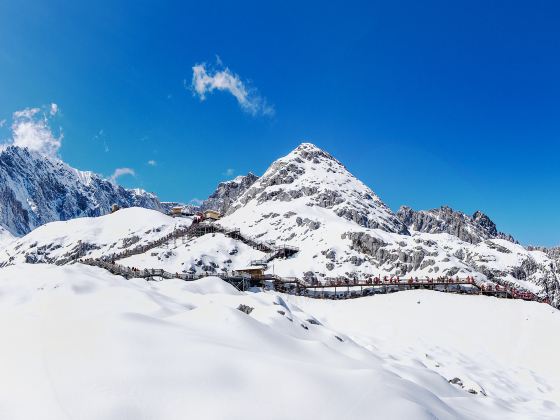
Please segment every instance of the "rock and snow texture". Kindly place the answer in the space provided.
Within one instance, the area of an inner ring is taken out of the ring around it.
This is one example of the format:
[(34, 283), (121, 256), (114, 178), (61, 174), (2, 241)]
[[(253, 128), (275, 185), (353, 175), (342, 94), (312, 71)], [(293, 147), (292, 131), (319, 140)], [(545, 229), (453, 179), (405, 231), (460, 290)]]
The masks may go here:
[(23, 237), (16, 239), (0, 250), (0, 266), (11, 265), (21, 263), (52, 263), (61, 264), (74, 262), (76, 258), (85, 256), (93, 258), (97, 258), (118, 253), (126, 249), (148, 244), (153, 241), (163, 237), (177, 229), (189, 226), (191, 222), (191, 218), (172, 218), (158, 211), (141, 208), (127, 208), (104, 216), (79, 218), (67, 221), (52, 222), (40, 227)]
[(471, 216), (461, 212), (454, 210), (447, 206), (426, 211), (416, 211), (406, 206), (402, 206), (399, 210), (396, 215), (409, 230), (414, 231), (428, 233), (448, 233), (457, 237), (463, 241), (475, 244), (488, 239), (505, 239), (512, 242), (516, 242), (511, 235), (507, 235), (498, 231), (496, 225), (488, 216), (478, 210)]
[(49, 158), (24, 148), (10, 146), (0, 152), (0, 225), (15, 235), (23, 235), (35, 228), (48, 222), (72, 219), (78, 217), (103, 215), (109, 212), (113, 203), (123, 207), (131, 207), (135, 206), (156, 209), (161, 209), (161, 205), (156, 196), (141, 190), (127, 190), (90, 172), (83, 172), (72, 168), (59, 160)]
[(376, 194), (354, 176), (338, 161), (326, 152), (309, 143), (303, 143), (288, 155), (274, 162), (260, 179), (259, 179), (229, 208), (228, 215), (238, 211), (249, 212), (254, 208), (274, 208), (277, 204), (280, 208), (283, 203), (290, 203), (297, 209), (302, 206), (327, 209), (339, 217), (352, 221), (365, 228), (378, 228), (387, 232), (406, 233), (406, 228)]
[(214, 210), (218, 211), (222, 214), (226, 214), (233, 203), (259, 179), (259, 178), (251, 172), (244, 176), (239, 176), (231, 180), (220, 183), (215, 191), (200, 206), (201, 210)]
[(163, 246), (155, 248), (146, 253), (125, 258), (118, 261), (122, 265), (141, 269), (148, 268), (164, 269), (165, 271), (173, 273), (204, 274), (208, 275), (213, 274), (230, 273), (234, 270), (248, 266), (251, 261), (262, 259), (265, 253), (256, 250), (241, 242), (227, 237), (220, 233), (193, 238), (177, 239)]
[(437, 241), (445, 251), (459, 259), (476, 271), (485, 275), (488, 280), (497, 281), (502, 284), (515, 284), (542, 296), (549, 296), (556, 304), (560, 303), (560, 296), (558, 292), (558, 282), (559, 268), (556, 262), (549, 258), (544, 252), (536, 250), (529, 251), (520, 245), (504, 239), (491, 239), (474, 244), (462, 241), (453, 235), (445, 234), (423, 234), (413, 233), (413, 237), (420, 236), (420, 237)]
[(551, 332), (560, 329), (558, 312), (543, 304), (449, 295), (432, 292), (407, 292), (339, 302), (310, 300), (269, 293), (242, 293), (214, 277), (194, 282), (125, 280), (99, 269), (80, 265), (64, 266), (22, 264), (0, 270), (0, 329), (3, 335), (0, 360), (4, 361), (0, 381), (1, 417), (12, 420), (106, 419), (111, 420), (256, 419), (379, 419), (452, 420), (463, 419), (550, 420), (559, 418), (559, 366), (552, 357), (560, 351), (560, 343)]
[[(219, 223), (229, 228), (240, 229), (245, 236), (270, 243), (294, 245), (301, 250), (291, 259), (271, 261), (267, 271), (284, 276), (323, 280), (330, 277), (362, 278), (377, 276), (397, 276), (404, 277), (473, 276), (478, 280), (518, 285), (548, 299), (555, 306), (560, 308), (560, 265), (552, 250), (528, 250), (517, 244), (507, 235), (499, 233), (494, 223), (481, 212), (468, 216), (448, 208), (419, 212), (404, 208), (396, 215), (366, 186), (349, 173), (345, 167), (329, 154), (306, 142), (286, 156), (274, 162), (260, 179), (251, 174), (221, 184), (205, 205), (227, 214)], [(132, 220), (141, 219), (141, 230), (133, 224), (130, 232), (120, 232), (107, 240), (95, 240), (93, 232), (98, 228), (98, 219), (64, 223), (44, 228), (10, 244), (0, 254), (0, 265), (24, 261), (31, 262), (71, 262), (76, 252), (85, 248), (89, 256), (98, 256), (157, 238), (158, 230), (164, 226), (167, 234), (177, 223), (188, 224), (190, 219), (174, 219), (136, 208)], [(125, 260), (123, 264), (140, 268), (162, 268), (170, 272), (199, 274), (228, 272), (262, 258), (263, 254), (235, 240), (217, 234), (190, 240), (176, 241)], [(118, 212), (104, 220), (119, 219), (124, 230), (129, 222), (126, 213)]]
[(446, 207), (424, 212), (416, 212), (408, 208), (401, 208), (397, 216), (367, 187), (351, 175), (342, 164), (327, 153), (310, 144), (303, 144), (287, 156), (278, 160), (231, 206), (227, 216), (219, 222), (229, 227), (236, 227), (261, 239), (279, 244), (286, 243), (299, 247), (300, 251), (293, 259), (275, 262), (275, 272), (282, 275), (312, 278), (337, 277), (360, 277), (376, 275), (397, 275), (402, 277), (473, 276), (482, 281), (492, 280), (506, 284), (514, 283), (550, 299), (555, 306), (560, 306), (560, 269), (558, 263), (541, 252), (528, 250), (517, 244), (511, 236), (499, 232), (493, 222), (481, 212), (469, 216)]

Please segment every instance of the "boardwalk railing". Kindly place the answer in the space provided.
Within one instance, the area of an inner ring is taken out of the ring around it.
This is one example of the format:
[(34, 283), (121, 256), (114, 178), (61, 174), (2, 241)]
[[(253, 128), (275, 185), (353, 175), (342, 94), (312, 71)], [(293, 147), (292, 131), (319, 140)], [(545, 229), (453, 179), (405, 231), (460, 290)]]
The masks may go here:
[[(120, 275), (128, 279), (133, 278), (144, 278), (148, 280), (156, 280), (156, 278), (165, 279), (178, 279), (186, 281), (193, 281), (210, 276), (206, 274), (172, 273), (161, 269), (137, 269), (121, 265), (117, 263), (110, 262), (99, 259), (88, 258), (80, 261), (81, 263), (102, 268), (116, 275)], [(235, 286), (240, 290), (244, 291), (249, 289), (251, 285), (251, 276), (236, 275), (225, 273), (211, 273), (210, 275), (220, 278)]]
[[(219, 277), (241, 290), (247, 290), (252, 286), (265, 286), (269, 283), (277, 290), (289, 293), (316, 297), (320, 289), (322, 297), (334, 295), (325, 289), (333, 288), (335, 297), (342, 288), (346, 288), (346, 296), (357, 295), (355, 289), (359, 288), (362, 296), (371, 292), (380, 293), (388, 293), (392, 291), (419, 288), (448, 291), (462, 291), (461, 287), (470, 287), (475, 293), (494, 296), (529, 300), (548, 303), (548, 301), (526, 290), (518, 289), (511, 284), (501, 285), (481, 281), (471, 277), (463, 279), (448, 277), (441, 277), (434, 279), (401, 279), (397, 277), (373, 277), (362, 280), (343, 278), (328, 278), (321, 282), (314, 280), (304, 280), (293, 277), (285, 277), (269, 274), (263, 276), (237, 275), (230, 273), (209, 273), (205, 274), (171, 273), (161, 269), (138, 269), (127, 267), (115, 262), (134, 255), (143, 254), (172, 240), (184, 237), (198, 237), (212, 233), (220, 233), (267, 253), (263, 259), (251, 261), (251, 265), (265, 265), (275, 258), (288, 257), (300, 251), (297, 247), (286, 245), (277, 246), (242, 235), (239, 229), (228, 229), (216, 223), (207, 223), (203, 222), (180, 228), (154, 241), (95, 259), (85, 258), (78, 261), (86, 264), (103, 268), (114, 274), (129, 278), (137, 277), (152, 280), (157, 279), (177, 279), (192, 281), (210, 275)], [(64, 262), (75, 261), (84, 256), (78, 249)]]
[[(370, 278), (365, 280), (351, 279), (328, 279), (324, 282), (308, 281), (294, 277), (283, 277), (272, 274), (266, 274), (261, 276), (237, 275), (230, 273), (210, 273), (211, 276), (216, 276), (233, 285), (239, 290), (245, 291), (254, 286), (266, 288), (270, 286), (276, 291), (315, 298), (351, 298), (380, 293), (390, 293), (396, 291), (419, 289), (429, 289), (457, 293), (480, 294), (498, 297), (520, 299), (548, 303), (548, 301), (530, 292), (509, 287), (487, 283), (482, 284), (470, 276), (464, 279), (454, 278), (443, 278), (420, 280), (413, 279), (403, 280), (397, 278), (389, 279)], [(180, 279), (186, 281), (193, 281), (209, 276), (206, 274), (171, 273), (161, 269), (135, 269), (101, 259), (88, 258), (79, 261), (85, 264), (102, 268), (116, 275), (120, 275), (126, 278), (144, 278), (148, 280), (163, 279)]]
[[(296, 247), (286, 245), (282, 246), (275, 246), (265, 242), (261, 242), (242, 234), (239, 229), (229, 229), (215, 223), (202, 223), (194, 223), (187, 227), (178, 228), (166, 235), (151, 242), (108, 255), (100, 257), (106, 261), (117, 261), (135, 255), (143, 254), (153, 249), (161, 246), (169, 241), (185, 237), (191, 238), (198, 237), (213, 233), (221, 233), (227, 236), (240, 241), (256, 249), (267, 253), (268, 262), (275, 258), (286, 256), (291, 256), (300, 250)], [(74, 260), (87, 256), (87, 249), (83, 252), (78, 252), (70, 258)]]

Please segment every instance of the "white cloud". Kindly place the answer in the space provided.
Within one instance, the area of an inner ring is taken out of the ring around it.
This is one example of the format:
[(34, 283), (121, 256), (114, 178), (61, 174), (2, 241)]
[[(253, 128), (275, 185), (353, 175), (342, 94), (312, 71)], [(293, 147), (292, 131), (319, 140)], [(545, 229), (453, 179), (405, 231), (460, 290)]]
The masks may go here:
[(10, 145), (24, 147), (50, 157), (54, 158), (58, 158), (58, 151), (62, 145), (63, 135), (61, 129), (57, 135), (55, 135), (50, 125), (50, 120), (58, 111), (58, 106), (53, 103), (47, 107), (37, 108), (28, 108), (14, 112), (12, 118), (12, 123), (11, 127), (12, 133), (12, 138), (0, 145), (0, 149)]
[(225, 176), (230, 177), (234, 175), (235, 171), (234, 169), (230, 168), (228, 168), (224, 173)]
[(0, 128), (4, 127), (7, 121), (6, 119), (2, 119), (1, 121), (0, 119)]
[[(207, 69), (205, 63), (193, 66), (193, 75), (190, 87), (195, 95), (198, 95), (201, 101), (205, 100), (207, 94), (211, 93), (215, 90), (228, 92), (234, 96), (243, 110), (254, 116), (261, 115), (266, 115), (270, 116), (274, 115), (274, 108), (266, 102), (266, 99), (261, 96), (256, 89), (249, 86), (241, 80), (239, 76), (233, 73), (226, 67), (221, 70)], [(217, 58), (217, 64), (221, 69), (222, 65), (221, 59)]]
[(134, 169), (125, 167), (123, 168), (116, 168), (110, 179), (111, 182), (116, 183), (117, 179), (122, 176), (127, 175), (135, 176), (135, 172)]
[(157, 162), (156, 161), (152, 159), (153, 160), (148, 160), (147, 164), (151, 166), (157, 166)]

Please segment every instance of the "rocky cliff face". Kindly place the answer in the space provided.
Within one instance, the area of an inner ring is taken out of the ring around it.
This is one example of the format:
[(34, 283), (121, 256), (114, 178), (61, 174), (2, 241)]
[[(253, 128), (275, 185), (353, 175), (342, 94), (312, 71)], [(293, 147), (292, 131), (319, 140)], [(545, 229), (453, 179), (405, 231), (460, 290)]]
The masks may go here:
[(142, 207), (161, 210), (161, 204), (155, 195), (139, 190), (127, 190), (92, 173), (79, 171), (58, 160), (45, 157), (27, 149), (11, 146), (0, 152), (0, 225), (15, 235), (23, 235), (35, 228), (48, 222), (63, 220), (87, 216), (96, 216), (108, 213), (113, 203), (123, 207)]
[(446, 206), (435, 209), (424, 211), (416, 211), (406, 206), (402, 206), (396, 214), (400, 221), (411, 230), (419, 232), (430, 233), (448, 233), (455, 236), (464, 241), (475, 244), (488, 239), (505, 239), (512, 242), (516, 242), (512, 236), (499, 232), (495, 224), (488, 216), (478, 210), (471, 216)]
[(220, 183), (214, 193), (200, 205), (201, 210), (216, 210), (225, 215), (229, 210), (232, 204), (254, 184), (259, 178), (251, 172), (244, 176), (239, 176), (232, 180), (223, 182)]

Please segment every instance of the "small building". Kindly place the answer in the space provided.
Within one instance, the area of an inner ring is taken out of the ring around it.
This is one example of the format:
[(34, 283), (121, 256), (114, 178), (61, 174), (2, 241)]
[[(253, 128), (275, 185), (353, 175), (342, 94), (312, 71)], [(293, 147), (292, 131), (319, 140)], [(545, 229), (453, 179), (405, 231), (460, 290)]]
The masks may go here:
[(181, 206), (177, 205), (172, 207), (169, 214), (174, 217), (181, 217), (194, 216), (194, 212), (192, 210), (189, 206)]
[(221, 213), (215, 210), (208, 210), (204, 211), (204, 218), (210, 220), (219, 220), (221, 217)]
[(171, 216), (177, 217), (178, 216), (182, 216), (183, 214), (183, 207), (181, 206), (175, 206), (171, 208), (171, 213), (170, 211)]
[(267, 267), (262, 265), (251, 265), (253, 266), (249, 266), (240, 268), (233, 270), (234, 275), (249, 275), (254, 278), (263, 277), (265, 271)]

